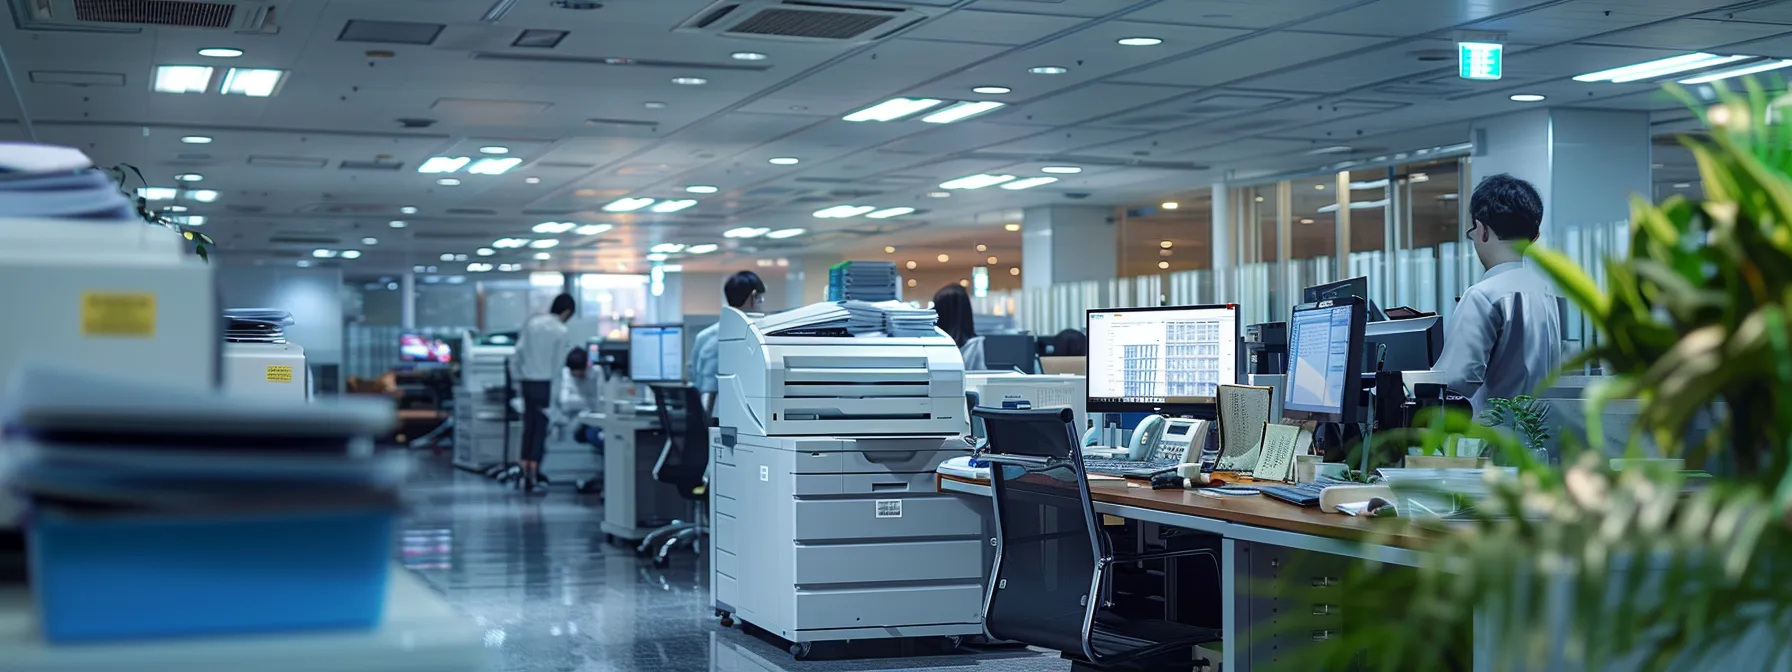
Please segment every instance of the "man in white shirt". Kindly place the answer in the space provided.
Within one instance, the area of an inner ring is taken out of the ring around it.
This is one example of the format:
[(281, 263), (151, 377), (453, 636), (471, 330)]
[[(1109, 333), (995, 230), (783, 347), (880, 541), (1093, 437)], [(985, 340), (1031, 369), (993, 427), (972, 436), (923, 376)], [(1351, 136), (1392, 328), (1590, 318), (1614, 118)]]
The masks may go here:
[[(713, 409), (715, 396), (718, 390), (719, 348), (719, 322), (703, 329), (694, 340), (692, 356), (689, 368), (693, 384), (705, 397), (707, 406)], [(728, 278), (724, 284), (724, 297), (730, 307), (749, 313), (763, 310), (766, 288), (762, 280), (753, 271), (739, 271)]]
[(519, 381), (523, 407), (523, 425), (520, 464), (522, 469), (521, 486), (525, 492), (533, 492), (539, 484), (540, 461), (544, 455), (549, 426), (547, 412), (552, 400), (552, 385), (564, 365), (569, 348), (567, 322), (575, 314), (575, 301), (569, 294), (561, 293), (551, 304), (549, 313), (532, 317), (523, 325), (510, 366), (512, 376)]
[(1515, 244), (1537, 240), (1544, 209), (1540, 195), (1531, 184), (1503, 173), (1483, 179), (1472, 194), (1470, 210), (1474, 223), (1468, 234), (1486, 273), (1463, 294), (1447, 324), (1443, 352), (1435, 368), (1444, 374), (1448, 389), (1469, 396), (1476, 413), (1486, 409), (1485, 400), (1532, 394), (1561, 368), (1563, 331), (1556, 293), (1552, 282), (1524, 261)]

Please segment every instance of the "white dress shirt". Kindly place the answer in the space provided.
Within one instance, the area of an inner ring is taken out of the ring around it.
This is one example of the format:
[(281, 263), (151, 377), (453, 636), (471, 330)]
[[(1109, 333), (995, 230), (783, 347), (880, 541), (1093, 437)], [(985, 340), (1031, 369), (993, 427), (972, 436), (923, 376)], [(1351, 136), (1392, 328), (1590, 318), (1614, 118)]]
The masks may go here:
[(1469, 396), (1477, 414), (1485, 409), (1485, 399), (1534, 394), (1545, 381), (1559, 371), (1562, 362), (1563, 328), (1554, 284), (1535, 269), (1521, 262), (1509, 262), (1489, 268), (1479, 281), (1466, 291), (1446, 325), (1444, 349), (1435, 368), (1445, 376), (1447, 388)]
[(511, 371), (514, 378), (524, 381), (551, 382), (564, 367), (570, 348), (568, 341), (568, 328), (558, 317), (550, 314), (542, 314), (530, 318), (522, 328), (512, 361)]

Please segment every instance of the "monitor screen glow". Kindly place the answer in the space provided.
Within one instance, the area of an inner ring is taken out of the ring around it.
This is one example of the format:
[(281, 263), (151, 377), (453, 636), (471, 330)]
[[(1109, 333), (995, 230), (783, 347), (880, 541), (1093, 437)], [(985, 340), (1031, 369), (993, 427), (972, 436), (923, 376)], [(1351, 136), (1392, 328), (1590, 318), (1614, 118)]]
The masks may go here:
[(1218, 385), (1237, 383), (1238, 312), (1236, 305), (1098, 310), (1088, 312), (1088, 412), (1181, 411), (1216, 402)]
[(684, 376), (683, 326), (672, 325), (668, 326), (635, 326), (630, 329), (629, 351), (630, 363), (630, 379), (639, 382), (673, 382), (682, 381)]

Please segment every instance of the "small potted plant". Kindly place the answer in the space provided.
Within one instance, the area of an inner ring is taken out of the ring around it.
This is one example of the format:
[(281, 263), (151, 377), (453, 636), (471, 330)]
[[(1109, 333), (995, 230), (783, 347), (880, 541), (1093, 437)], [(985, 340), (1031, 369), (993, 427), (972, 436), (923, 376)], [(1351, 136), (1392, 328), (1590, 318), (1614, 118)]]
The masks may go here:
[(1551, 406), (1529, 395), (1520, 395), (1509, 399), (1499, 398), (1488, 399), (1488, 407), (1482, 414), (1483, 423), (1496, 428), (1504, 428), (1512, 432), (1540, 464), (1551, 464), (1547, 443), (1552, 434), (1546, 423)]

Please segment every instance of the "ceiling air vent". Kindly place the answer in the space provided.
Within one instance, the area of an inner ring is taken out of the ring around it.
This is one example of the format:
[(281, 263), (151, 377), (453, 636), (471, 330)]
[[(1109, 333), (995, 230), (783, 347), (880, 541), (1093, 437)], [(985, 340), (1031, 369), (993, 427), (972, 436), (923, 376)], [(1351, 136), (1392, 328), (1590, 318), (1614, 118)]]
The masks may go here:
[(450, 208), (444, 213), (455, 215), (488, 216), (494, 216), (498, 214), (495, 210), (480, 208)]
[(266, 2), (197, 1), (181, 0), (14, 0), (20, 27), (27, 30), (62, 29), (118, 31), (130, 26), (163, 26), (256, 33), (271, 30), (273, 22), (273, 8)]
[(373, 160), (342, 160), (338, 166), (339, 170), (397, 171), (403, 167), (404, 162)]
[(855, 3), (823, 2), (812, 0), (720, 0), (677, 27), (678, 31), (719, 35), (729, 37), (836, 43), (870, 42), (883, 38), (926, 18), (925, 14), (914, 8)]

